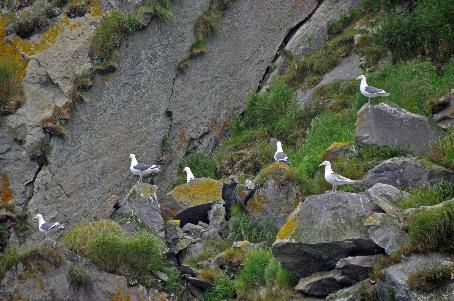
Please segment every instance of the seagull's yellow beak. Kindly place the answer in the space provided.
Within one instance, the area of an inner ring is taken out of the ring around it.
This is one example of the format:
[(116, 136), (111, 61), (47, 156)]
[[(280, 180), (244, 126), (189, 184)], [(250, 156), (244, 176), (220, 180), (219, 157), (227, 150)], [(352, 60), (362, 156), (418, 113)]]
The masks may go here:
[(360, 80), (361, 78), (359, 75), (356, 79), (356, 80)]
[(324, 163), (322, 163), (318, 166), (320, 167), (324, 165)]

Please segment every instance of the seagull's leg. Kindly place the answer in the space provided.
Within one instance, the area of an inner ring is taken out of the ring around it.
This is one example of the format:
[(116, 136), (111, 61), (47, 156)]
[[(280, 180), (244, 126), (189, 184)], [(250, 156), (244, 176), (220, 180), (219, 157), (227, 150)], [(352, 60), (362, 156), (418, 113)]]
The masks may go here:
[(142, 182), (142, 173), (139, 173), (139, 182)]
[(368, 99), (368, 104), (370, 107), (371, 100), (370, 96)]

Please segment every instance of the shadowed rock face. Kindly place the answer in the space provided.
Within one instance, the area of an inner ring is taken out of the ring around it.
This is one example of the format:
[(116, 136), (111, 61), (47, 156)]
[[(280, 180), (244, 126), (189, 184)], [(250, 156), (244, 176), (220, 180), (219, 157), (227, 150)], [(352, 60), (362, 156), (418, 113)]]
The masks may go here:
[[(231, 113), (242, 111), (247, 94), (256, 88), (261, 77), (289, 29), (309, 15), (315, 9), (317, 2), (313, 0), (295, 3), (286, 0), (264, 1), (239, 1), (225, 14), (219, 33), (208, 44), (209, 53), (202, 57), (192, 60), (186, 74), (177, 74), (176, 67), (194, 40), (192, 31), (195, 20), (208, 5), (208, 0), (175, 2), (174, 9), (176, 19), (175, 23), (153, 22), (145, 30), (134, 35), (122, 47), (119, 69), (114, 73), (98, 81), (88, 95), (89, 103), (80, 106), (76, 115), (68, 124), (68, 134), (65, 140), (52, 139), (53, 149), (49, 159), (50, 163), (38, 176), (35, 185), (35, 193), (30, 203), (30, 210), (42, 212), (51, 218), (58, 214), (59, 218), (71, 224), (82, 216), (88, 217), (99, 202), (112, 194), (122, 197), (134, 181), (128, 170), (130, 153), (135, 153), (139, 161), (146, 163), (155, 163), (162, 156), (161, 143), (163, 137), (169, 137), (171, 150), (165, 153), (162, 172), (156, 179), (160, 194), (165, 193), (176, 175), (179, 162), (189, 148), (200, 145), (202, 149), (209, 149), (213, 147)], [(172, 111), (171, 118), (165, 113)]]

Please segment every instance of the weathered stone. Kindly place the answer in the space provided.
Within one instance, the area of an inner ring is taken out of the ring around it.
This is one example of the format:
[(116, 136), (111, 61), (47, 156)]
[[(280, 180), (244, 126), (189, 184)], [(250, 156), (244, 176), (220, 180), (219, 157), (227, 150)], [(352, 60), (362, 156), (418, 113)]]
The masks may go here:
[(407, 280), (412, 273), (424, 271), (444, 265), (452, 264), (453, 260), (452, 256), (433, 253), (425, 255), (417, 254), (405, 259), (400, 263), (389, 267), (383, 270), (384, 279), (377, 283), (377, 291), (380, 300), (389, 300), (389, 298), (400, 301), (427, 300), (433, 301), (440, 300), (451, 301), (454, 294), (454, 281), (451, 281), (446, 285), (439, 287), (434, 287), (434, 291), (427, 293), (423, 293), (411, 290), (408, 286)]
[(287, 165), (283, 163), (275, 163), (265, 168), (266, 173), (264, 182), (262, 186), (258, 188), (250, 200), (246, 203), (246, 209), (251, 216), (261, 219), (273, 221), (278, 228), (284, 223), (288, 216), (303, 199), (303, 195), (299, 186), (292, 179), (288, 174), (289, 170)]
[[(211, 0), (172, 1), (172, 10), (175, 16), (174, 23), (154, 19), (148, 27), (130, 36), (121, 46), (117, 72), (109, 75), (96, 78), (92, 89), (85, 94), (89, 102), (77, 106), (77, 115), (66, 125), (67, 133), (64, 139), (52, 139), (53, 150), (48, 157), (50, 174), (40, 176), (42, 188), (32, 196), (36, 205), (46, 217), (59, 203), (65, 209), (60, 209), (70, 226), (84, 216), (88, 216), (98, 204), (112, 194), (124, 195), (136, 181), (125, 167), (129, 165), (128, 154), (133, 153), (143, 162), (154, 163), (161, 159), (162, 171), (154, 180), (160, 189), (158, 194), (167, 192), (177, 177), (181, 160), (188, 150), (196, 148), (209, 151), (217, 144), (223, 129), (232, 115), (243, 111), (247, 94), (256, 89), (265, 69), (273, 58), (291, 26), (303, 20), (312, 13), (317, 5), (318, 0), (306, 0), (301, 6), (287, 0), (269, 1), (237, 1), (224, 13), (221, 25), (215, 38), (208, 42), (209, 52), (201, 57), (190, 60), (190, 66), (183, 74), (176, 67), (194, 42), (193, 26), (196, 20), (209, 6)], [(161, 142), (167, 137), (171, 146), (164, 152)], [(68, 196), (64, 195), (57, 184), (70, 189)], [(167, 117), (166, 111), (172, 111), (172, 118)]]
[(202, 232), (207, 230), (203, 227), (199, 225), (195, 225), (190, 223), (186, 223), (182, 228), (182, 231), (187, 234), (195, 238), (201, 238), (202, 236)]
[(365, 219), (374, 212), (381, 210), (363, 194), (337, 192), (307, 197), (304, 202), (300, 204), (290, 216), (277, 235), (273, 248), (273, 254), (285, 267), (304, 277), (318, 271), (325, 271), (333, 269), (338, 261), (342, 258), (354, 255), (372, 255), (382, 252), (381, 248), (374, 243), (368, 236), (367, 229), (363, 224)]
[[(340, 290), (331, 294), (326, 297), (326, 300), (331, 301), (361, 301), (368, 300), (367, 298), (365, 299), (362, 291), (366, 286), (373, 290), (374, 290), (372, 286), (371, 286), (369, 282), (371, 280), (365, 280), (354, 284), (355, 285)], [(371, 293), (374, 294), (374, 292)]]
[(322, 160), (324, 161), (326, 160), (331, 162), (336, 161), (336, 160), (339, 156), (352, 155), (357, 155), (358, 151), (356, 145), (350, 142), (335, 142), (330, 145), (323, 154), (322, 156)]
[(186, 248), (193, 243), (199, 240), (190, 236), (185, 234), (180, 227), (179, 221), (175, 220), (170, 220), (165, 223), (165, 231), (166, 243), (169, 249), (169, 253), (175, 255)]
[[(157, 236), (163, 238), (165, 235), (165, 229), (164, 222), (162, 217), (159, 203), (156, 194), (158, 187), (147, 183), (139, 182), (133, 186), (133, 187), (120, 204), (120, 208), (115, 213), (114, 217), (131, 216), (135, 224), (136, 231), (141, 231), (142, 224)], [(120, 224), (122, 224), (120, 217)]]
[(409, 158), (397, 157), (385, 161), (368, 171), (362, 182), (368, 189), (377, 183), (387, 184), (401, 189), (405, 189), (432, 184), (438, 184), (445, 180), (453, 184), (454, 184), (454, 172), (440, 166), (428, 162), (424, 162), (414, 158)]
[[(123, 300), (123, 296), (127, 296), (127, 300), (136, 301), (142, 300), (159, 301), (168, 300), (165, 295), (151, 290), (149, 292), (142, 286), (129, 287), (125, 277), (101, 271), (94, 265), (88, 261), (60, 247), (56, 248), (47, 245), (46, 248), (50, 248), (49, 254), (52, 254), (53, 258), (48, 258), (52, 264), (40, 261), (41, 265), (36, 263), (40, 260), (44, 260), (39, 258), (31, 259), (26, 263), (20, 263), (9, 270), (1, 282), (0, 299), (5, 300), (28, 300), (32, 301), (53, 300), (66, 300), (70, 301), (85, 300), (89, 301), (112, 300)], [(69, 271), (75, 265), (79, 265), (89, 274), (92, 282), (83, 287), (79, 288), (70, 282)], [(46, 270), (36, 271), (42, 265), (46, 266)]]
[(175, 218), (181, 221), (181, 226), (183, 226), (187, 223), (197, 224), (198, 221), (207, 221), (208, 219), (207, 213), (215, 202), (222, 202), (222, 190), (223, 184), (219, 181), (207, 178), (199, 178), (188, 183), (177, 186), (160, 200), (161, 209), (164, 219), (168, 219)]
[(403, 109), (383, 103), (376, 105), (364, 105), (358, 113), (357, 127), (355, 133), (357, 143), (365, 145), (377, 145), (382, 146), (407, 148), (414, 153), (420, 155), (426, 154), (430, 151), (432, 142), (441, 136), (441, 132), (431, 126), (427, 118), (416, 114), (411, 113)]
[(400, 199), (405, 200), (409, 198), (410, 194), (395, 187), (387, 184), (377, 183), (366, 191), (366, 195), (386, 213), (390, 215), (394, 215), (402, 219), (404, 213), (396, 206)]
[(379, 255), (371, 255), (369, 256), (355, 256), (351, 257), (343, 258), (338, 261), (336, 265), (336, 269), (341, 271), (342, 275), (348, 278), (350, 283), (354, 283), (363, 280), (367, 278), (375, 263)]
[(375, 213), (366, 219), (365, 224), (368, 228), (369, 237), (378, 245), (383, 248), (388, 255), (389, 255), (400, 250), (402, 245), (405, 243), (408, 238), (407, 233), (402, 229), (403, 225), (399, 222), (398, 218), (389, 215), (384, 213)]
[(300, 279), (295, 289), (296, 290), (309, 295), (318, 296), (326, 296), (333, 292), (338, 290), (348, 285), (348, 278), (343, 275), (339, 270), (333, 270), (328, 272), (318, 272), (311, 275), (307, 277)]
[(215, 203), (208, 212), (209, 228), (215, 230), (216, 232), (220, 232), (226, 229), (227, 226), (226, 221), (226, 211), (222, 203)]
[(440, 99), (434, 103), (432, 103), (432, 111), (434, 114), (433, 119), (437, 122), (439, 126), (445, 129), (454, 128), (454, 88), (448, 94)]
[(114, 212), (115, 211), (117, 206), (119, 206), (120, 200), (116, 195), (112, 195), (101, 203), (96, 210), (96, 212), (94, 218), (97, 219), (106, 219), (110, 217)]

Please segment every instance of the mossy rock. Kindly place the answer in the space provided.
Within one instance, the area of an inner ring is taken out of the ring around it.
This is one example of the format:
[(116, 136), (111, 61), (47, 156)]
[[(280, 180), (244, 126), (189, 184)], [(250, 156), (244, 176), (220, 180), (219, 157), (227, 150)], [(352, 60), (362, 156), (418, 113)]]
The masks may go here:
[(189, 222), (195, 224), (199, 221), (207, 221), (207, 212), (215, 202), (223, 202), (222, 195), (223, 182), (207, 178), (199, 178), (188, 183), (177, 186), (164, 197), (160, 201), (162, 215), (165, 221), (175, 218), (181, 221), (181, 226)]
[(356, 145), (352, 142), (334, 142), (326, 149), (322, 156), (322, 160), (325, 161), (325, 160), (330, 161), (336, 161), (336, 160), (339, 156), (352, 155), (357, 155), (358, 151)]

